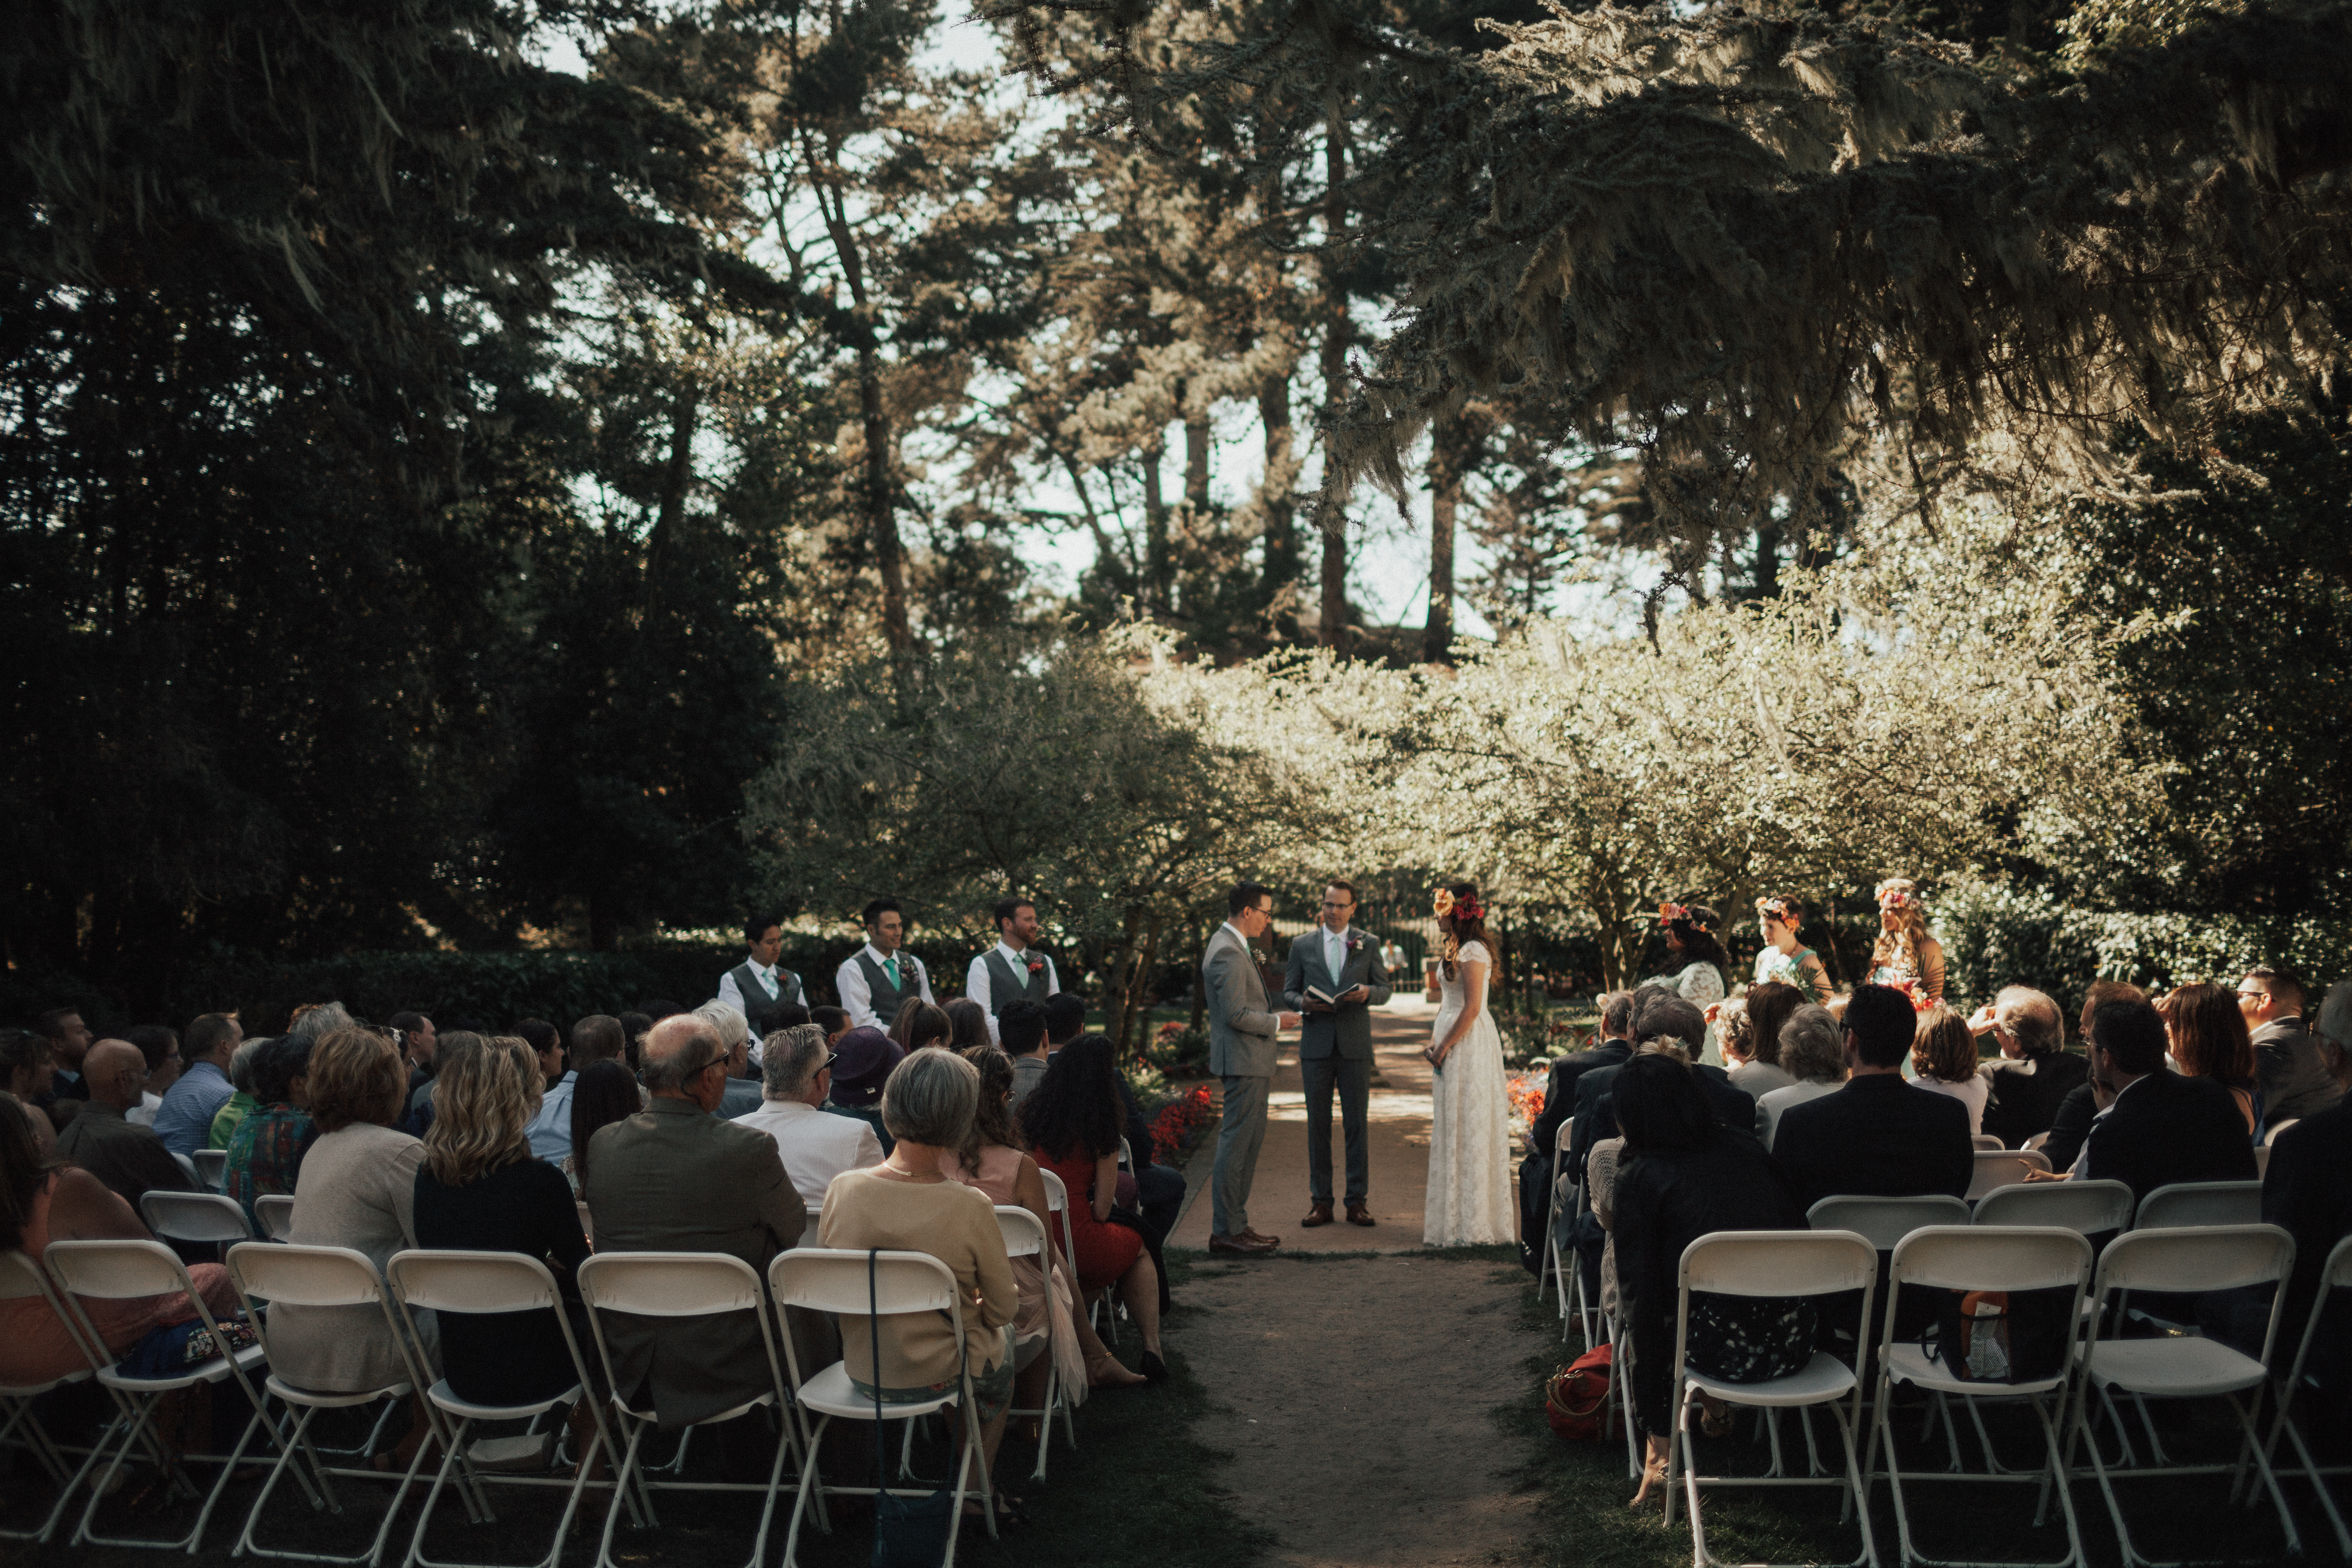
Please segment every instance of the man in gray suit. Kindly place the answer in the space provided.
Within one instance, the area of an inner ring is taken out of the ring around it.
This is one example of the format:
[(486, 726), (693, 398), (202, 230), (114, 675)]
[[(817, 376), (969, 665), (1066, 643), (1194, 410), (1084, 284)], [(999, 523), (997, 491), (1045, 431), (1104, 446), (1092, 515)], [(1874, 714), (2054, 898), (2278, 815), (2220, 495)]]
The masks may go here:
[(1297, 1026), (1297, 1015), (1273, 1011), (1251, 945), (1271, 924), (1273, 894), (1256, 883), (1242, 882), (1228, 895), (1229, 918), (1210, 938), (1203, 957), (1202, 978), (1211, 1039), (1210, 1069), (1222, 1078), (1223, 1108), (1212, 1177), (1213, 1230), (1209, 1244), (1211, 1252), (1255, 1256), (1272, 1252), (1279, 1238), (1253, 1231), (1248, 1225), (1247, 1202), (1265, 1129), (1268, 1096), (1276, 1059), (1276, 1036), (1281, 1028)]
[(2283, 967), (2262, 965), (2250, 970), (2238, 984), (2237, 998), (2251, 1032), (2263, 1098), (2265, 1125), (2313, 1116), (2333, 1108), (2344, 1097), (2316, 1038), (2306, 1029), (2302, 1016), (2305, 1000), (2300, 976)]
[[(1358, 900), (1351, 883), (1336, 879), (1325, 887), (1319, 925), (1291, 942), (1284, 985), (1284, 1002), (1303, 1015), (1299, 1053), (1307, 1105), (1311, 1207), (1301, 1226), (1319, 1226), (1334, 1221), (1330, 1115), (1334, 1087), (1340, 1100), (1346, 1154), (1346, 1216), (1350, 1224), (1370, 1226), (1375, 1223), (1368, 1206), (1368, 1101), (1373, 1058), (1369, 1008), (1390, 1000), (1387, 969), (1376, 942), (1349, 927)], [(1331, 1001), (1309, 994), (1310, 987)]]

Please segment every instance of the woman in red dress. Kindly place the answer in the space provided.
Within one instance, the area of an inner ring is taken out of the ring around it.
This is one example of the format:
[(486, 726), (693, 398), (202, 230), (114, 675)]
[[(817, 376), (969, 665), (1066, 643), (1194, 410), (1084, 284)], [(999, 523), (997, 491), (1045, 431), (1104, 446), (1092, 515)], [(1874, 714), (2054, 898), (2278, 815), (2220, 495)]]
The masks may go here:
[(1160, 1339), (1160, 1282), (1140, 1231), (1123, 1215), (1114, 1218), (1123, 1108), (1114, 1080), (1114, 1053), (1110, 1040), (1100, 1035), (1085, 1035), (1055, 1054), (1043, 1080), (1020, 1108), (1020, 1118), (1038, 1166), (1057, 1175), (1068, 1192), (1073, 1249), (1080, 1289), (1088, 1301), (1115, 1283), (1146, 1345), (1139, 1370), (1153, 1383), (1167, 1377)]

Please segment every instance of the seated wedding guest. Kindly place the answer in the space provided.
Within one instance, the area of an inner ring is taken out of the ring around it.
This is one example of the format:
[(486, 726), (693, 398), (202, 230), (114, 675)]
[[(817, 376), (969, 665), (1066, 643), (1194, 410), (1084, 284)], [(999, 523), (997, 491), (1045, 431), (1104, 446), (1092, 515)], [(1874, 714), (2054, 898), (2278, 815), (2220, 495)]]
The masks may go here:
[[(289, 1243), (347, 1248), (363, 1253), (381, 1273), (393, 1253), (419, 1244), (413, 1218), (416, 1178), (424, 1158), (424, 1145), (393, 1125), (403, 1114), (406, 1095), (406, 1067), (390, 1037), (369, 1029), (346, 1028), (320, 1039), (310, 1054), (308, 1075), (309, 1110), (320, 1133), (301, 1162)], [(272, 1306), (268, 1318), (271, 1372), (297, 1387), (318, 1392), (358, 1393), (409, 1379), (411, 1373), (380, 1310), (373, 1305), (337, 1307)], [(404, 1469), (431, 1428), (420, 1399), (412, 1394), (412, 1426), (394, 1453), (379, 1457), (379, 1467)], [(432, 1313), (415, 1315), (428, 1359), (436, 1352)]]
[(46, 1090), (53, 1074), (50, 1047), (47, 1037), (35, 1030), (0, 1029), (0, 1088), (27, 1105), (33, 1105), (37, 1096)]
[(2139, 987), (2126, 983), (2100, 979), (2087, 987), (2077, 1026), (2085, 1047), (2085, 1081), (2062, 1097), (2052, 1119), (2048, 1138), (2040, 1147), (2054, 1173), (2066, 1173), (2073, 1167), (2099, 1109), (2094, 1086), (2088, 1079), (2087, 1052), (2093, 1017), (2100, 1005), (2111, 1001), (2142, 1002), (2147, 998)]
[(1978, 1072), (1978, 1056), (1974, 1037), (1961, 1016), (1941, 1001), (1916, 1014), (1911, 1058), (1914, 1089), (1942, 1094), (1959, 1101), (1968, 1110), (1971, 1138), (1982, 1131), (1982, 1120), (1989, 1091), (1989, 1082)]
[(1023, 1207), (1040, 1222), (1051, 1247), (1050, 1273), (1032, 1256), (1011, 1259), (1019, 1302), (1013, 1335), (1016, 1348), (1016, 1406), (1032, 1409), (1042, 1406), (1048, 1367), (1041, 1352), (1050, 1325), (1062, 1382), (1081, 1403), (1088, 1387), (1139, 1385), (1148, 1381), (1119, 1364), (1086, 1320), (1073, 1320), (1075, 1297), (1061, 1253), (1061, 1227), (1052, 1214), (1038, 1165), (1024, 1150), (1024, 1140), (1011, 1114), (1012, 1063), (996, 1046), (984, 1044), (960, 1052), (978, 1070), (978, 1096), (971, 1134), (964, 1146), (940, 1163), (941, 1173), (983, 1192), (995, 1205)]
[(535, 1157), (552, 1164), (563, 1166), (572, 1152), (572, 1107), (583, 1069), (594, 1061), (614, 1059), (621, 1055), (624, 1044), (619, 1020), (602, 1015), (589, 1015), (576, 1021), (570, 1037), (569, 1056), (570, 1068), (550, 1088), (527, 1133)]
[(786, 1174), (806, 1207), (820, 1206), (832, 1179), (845, 1170), (864, 1169), (880, 1163), (885, 1153), (872, 1127), (862, 1120), (825, 1114), (822, 1108), (833, 1088), (832, 1058), (820, 1026), (808, 1023), (772, 1034), (762, 1045), (763, 1102), (761, 1109), (737, 1120), (740, 1125), (767, 1134), (773, 1142)]
[(1058, 992), (1045, 1001), (1047, 1051), (1049, 1056), (1081, 1037), (1085, 1031), (1086, 1003), (1081, 995), (1070, 992)]
[(824, 1031), (828, 1049), (835, 1048), (838, 1039), (850, 1029), (849, 1015), (842, 1008), (827, 1005), (818, 1005), (810, 1009), (808, 1022), (814, 1024)]
[[(2280, 1324), (2282, 1343), (2292, 1343), (2308, 1320), (2329, 1253), (2352, 1229), (2352, 1105), (2340, 1099), (2333, 1108), (2305, 1117), (2275, 1136), (2263, 1178), (2262, 1220), (2286, 1229), (2295, 1239), (2294, 1265)], [(2330, 1300), (2326, 1322), (2315, 1342), (2310, 1373), (2323, 1391), (2319, 1408), (2331, 1412), (2338, 1426), (2352, 1409), (2352, 1292), (2337, 1291)], [(2347, 1057), (2338, 1041), (2352, 1042), (2352, 980), (2332, 986), (2320, 1010), (2318, 1034), (2312, 1038), (2332, 1081), (2341, 1081)]]
[(833, 1085), (824, 1110), (864, 1121), (876, 1132), (885, 1155), (889, 1152), (892, 1140), (880, 1114), (879, 1102), (884, 1083), (906, 1053), (887, 1035), (876, 1028), (853, 1028), (830, 1042), (834, 1053)]
[(733, 1121), (760, 1108), (762, 1093), (756, 1079), (749, 1078), (749, 1026), (744, 1015), (722, 1003), (712, 1002), (696, 1010), (692, 1016), (703, 1020), (714, 1029), (725, 1047), (726, 1078), (720, 1103), (714, 1113), (724, 1120)]
[(1544, 1102), (1529, 1131), (1527, 1154), (1518, 1171), (1522, 1265), (1532, 1273), (1541, 1274), (1546, 1226), (1556, 1173), (1559, 1131), (1569, 1124), (1575, 1108), (1575, 1083), (1582, 1074), (1592, 1068), (1619, 1065), (1632, 1056), (1632, 992), (1615, 992), (1600, 997), (1601, 1018), (1593, 1047), (1560, 1057), (1549, 1068)]
[(1139, 1370), (1155, 1383), (1168, 1374), (1160, 1356), (1160, 1321), (1165, 1307), (1164, 1271), (1155, 1266), (1152, 1243), (1139, 1215), (1116, 1209), (1122, 1116), (1111, 1042), (1100, 1035), (1087, 1035), (1057, 1052), (1042, 1084), (1021, 1107), (1019, 1121), (1038, 1166), (1057, 1175), (1066, 1190), (1078, 1288), (1085, 1300), (1116, 1283), (1145, 1345)]
[(394, 1031), (403, 1052), (407, 1072), (408, 1093), (413, 1096), (415, 1089), (434, 1077), (436, 1047), (436, 1031), (432, 1020), (422, 1012), (411, 1009), (393, 1013), (385, 1026)]
[(1981, 1131), (2000, 1137), (2006, 1148), (2021, 1149), (2029, 1138), (2052, 1129), (2061, 1100), (2088, 1079), (2087, 1058), (2064, 1051), (2064, 1021), (2054, 1001), (2039, 991), (2014, 985), (2006, 987), (1968, 1021), (1971, 1034), (1991, 1033), (2000, 1054), (1979, 1066), (1988, 1089)]
[(2180, 1183), (2254, 1180), (2255, 1163), (2243, 1109), (2224, 1083), (2211, 1077), (2177, 1073), (2167, 1069), (2168, 1033), (2157, 1009), (2143, 1002), (2109, 1002), (2098, 1006), (2091, 1024), (2092, 1085), (2104, 1104), (2072, 1169), (2075, 1178), (2124, 1181), (2138, 1200), (2159, 1186)]
[(82, 1065), (84, 1056), (97, 1037), (84, 1022), (80, 1008), (68, 1006), (48, 1010), (37, 1018), (34, 1028), (47, 1039), (52, 1064), (52, 1077), (46, 1093), (50, 1100), (78, 1100), (87, 1097)]
[(1838, 1090), (1779, 1111), (1771, 1152), (1790, 1172), (1804, 1206), (1835, 1194), (1905, 1196), (1940, 1193), (1964, 1198), (1973, 1177), (1973, 1151), (1968, 1110), (1949, 1095), (1916, 1092), (1901, 1074), (1915, 1037), (1915, 1014), (1908, 996), (1890, 987), (1868, 984), (1854, 990), (1842, 1021), (1848, 1081)]
[[(53, 1241), (154, 1239), (130, 1205), (88, 1172), (40, 1158), (26, 1113), (40, 1114), (12, 1095), (0, 1093), (0, 1251), (17, 1250), (40, 1259)], [(0, 1384), (42, 1384), (89, 1367), (69, 1330), (41, 1297), (35, 1296), (0, 1301)], [(110, 1352), (125, 1354), (153, 1329), (189, 1321), (196, 1311), (184, 1294), (120, 1300), (80, 1299), (80, 1307)], [(188, 1274), (205, 1307), (220, 1319), (236, 1314), (240, 1304), (224, 1267), (200, 1263), (188, 1266)]]
[(1774, 1090), (1793, 1086), (1796, 1079), (1779, 1064), (1779, 1028), (1798, 1002), (1795, 987), (1774, 984), (1766, 995), (1759, 996), (1768, 987), (1755, 987), (1747, 997), (1724, 1004), (1717, 1022), (1727, 1079), (1735, 1087), (1757, 1100)]
[(2211, 1079), (2229, 1090), (2251, 1137), (2257, 1136), (2263, 1121), (2263, 1108), (2250, 1031), (2235, 997), (2226, 988), (2208, 984), (2194, 984), (2177, 988), (2155, 1005), (2168, 1036), (2169, 1055), (2185, 1076)]
[[(1663, 1054), (1640, 1055), (1619, 1069), (1612, 1094), (1624, 1142), (1614, 1176), (1612, 1221), (1622, 1314), (1629, 1328), (1631, 1409), (1646, 1443), (1645, 1468), (1634, 1507), (1645, 1504), (1663, 1478), (1675, 1413), (1670, 1409), (1681, 1257), (1690, 1243), (1715, 1231), (1802, 1230), (1806, 1209), (1787, 1173), (1744, 1128), (1727, 1127), (1715, 1113), (1691, 1068)], [(1811, 1363), (1818, 1319), (1808, 1300), (1694, 1294), (1685, 1357), (1693, 1367), (1725, 1382), (1751, 1383), (1791, 1374)], [(1706, 1434), (1720, 1436), (1728, 1427), (1728, 1412), (1720, 1402), (1707, 1400), (1702, 1418)]]
[(213, 1120), (236, 1093), (229, 1075), (232, 1059), (243, 1037), (236, 1018), (215, 1013), (200, 1016), (190, 1024), (181, 1047), (184, 1064), (180, 1075), (166, 1092), (152, 1124), (157, 1134), (173, 1153), (189, 1154), (206, 1145)]
[(641, 1044), (643, 1037), (651, 1027), (655, 1020), (649, 1014), (643, 1011), (630, 1011), (618, 1015), (625, 1043), (623, 1059), (633, 1074), (639, 1069), (641, 1059)]
[[(512, 1252), (540, 1260), (553, 1273), (575, 1321), (579, 1349), (593, 1365), (595, 1353), (577, 1302), (574, 1271), (589, 1252), (570, 1187), (555, 1168), (532, 1157), (526, 1131), (539, 1105), (542, 1082), (534, 1053), (518, 1040), (492, 1040), (451, 1052), (446, 1038), (436, 1074), (438, 1093), (435, 1121), (423, 1143), (423, 1165), (414, 1177), (414, 1224), (417, 1246), (427, 1248)], [(488, 1405), (521, 1405), (549, 1398), (572, 1385), (576, 1379), (551, 1308), (509, 1313), (435, 1313), (442, 1373), (457, 1397)], [(573, 1453), (583, 1456), (596, 1432), (585, 1397), (570, 1409)], [(610, 1060), (591, 1065), (573, 1100), (576, 1114), (607, 1070), (629, 1076)]]
[(2235, 996), (2251, 1031), (2264, 1107), (2264, 1124), (2309, 1116), (2335, 1107), (2345, 1092), (2324, 1056), (2319, 1039), (2303, 1026), (2304, 990), (2300, 978), (2291, 970), (2263, 964), (2250, 971), (2239, 981)]
[(948, 1047), (960, 1054), (975, 1046), (993, 1044), (988, 1027), (989, 1016), (986, 1009), (968, 997), (957, 997), (946, 1004), (943, 1009), (949, 1020), (950, 1031)]
[[(1724, 1068), (1696, 1062), (1705, 1039), (1704, 1015), (1697, 1006), (1671, 993), (1649, 995), (1637, 992), (1635, 1016), (1638, 1039), (1635, 1055), (1665, 1053), (1692, 1067), (1700, 1090), (1727, 1126), (1747, 1129), (1754, 1126), (1755, 1104), (1753, 1098), (1732, 1085)], [(1586, 1072), (1578, 1081), (1580, 1110), (1571, 1126), (1571, 1142), (1579, 1152), (1618, 1132), (1612, 1096), (1614, 1080), (1623, 1068), (1604, 1067)]]
[(1008, 1003), (997, 1021), (1001, 1047), (1010, 1061), (1013, 1074), (1013, 1104), (1015, 1112), (1043, 1079), (1049, 1062), (1047, 1011), (1045, 1005), (1024, 997)]
[(176, 1031), (163, 1026), (138, 1026), (124, 1031), (122, 1037), (139, 1050), (146, 1067), (140, 1103), (125, 1110), (123, 1120), (133, 1125), (152, 1127), (163, 1101), (163, 1094), (178, 1079), (183, 1065), (181, 1040)]
[(582, 1069), (571, 1103), (566, 1153), (559, 1164), (576, 1194), (583, 1185), (589, 1146), (596, 1131), (632, 1116), (644, 1108), (646, 1099), (634, 1073), (619, 1059), (593, 1060)]
[[(644, 1039), (644, 1078), (651, 1097), (644, 1110), (593, 1134), (583, 1191), (594, 1220), (598, 1252), (676, 1251), (724, 1252), (740, 1258), (762, 1277), (771, 1259), (797, 1242), (807, 1225), (806, 1208), (786, 1177), (770, 1137), (715, 1115), (726, 1092), (727, 1048), (707, 1017), (683, 1013), (656, 1024)], [(665, 1427), (705, 1421), (766, 1391), (770, 1377), (760, 1324), (748, 1311), (688, 1320), (655, 1320), (614, 1312), (603, 1322), (618, 1396), (634, 1410), (652, 1410)], [(756, 1412), (716, 1426), (722, 1465), (730, 1479), (764, 1479), (772, 1449), (761, 1417)]]
[(205, 1138), (205, 1146), (226, 1151), (246, 1116), (261, 1109), (255, 1092), (254, 1069), (263, 1048), (272, 1042), (273, 1037), (257, 1037), (243, 1040), (232, 1053), (229, 1072), (233, 1093), (215, 1113)]
[(261, 1107), (238, 1121), (228, 1148), (222, 1192), (240, 1204), (257, 1236), (265, 1235), (255, 1203), (260, 1196), (294, 1194), (301, 1163), (320, 1133), (308, 1110), (308, 1065), (316, 1042), (310, 1035), (289, 1034), (271, 1040), (255, 1058), (255, 1097)]
[(1772, 1148), (1779, 1118), (1787, 1109), (1835, 1092), (1846, 1082), (1843, 1024), (1823, 1006), (1802, 1003), (1792, 1010), (1780, 1030), (1780, 1064), (1795, 1079), (1790, 1087), (1771, 1091), (1758, 1100), (1755, 1125), (1757, 1134), (1769, 1151)]
[(151, 1128), (129, 1123), (126, 1112), (138, 1105), (146, 1068), (138, 1048), (121, 1039), (100, 1039), (89, 1047), (81, 1064), (87, 1101), (56, 1138), (55, 1156), (88, 1171), (137, 1211), (142, 1196), (152, 1189), (168, 1192), (200, 1191), (203, 1186), (181, 1167)]
[(889, 1037), (907, 1054), (932, 1046), (946, 1047), (952, 1038), (952, 1025), (945, 1011), (933, 1004), (918, 999), (910, 999), (900, 1006), (888, 1027)]
[(1613, 1234), (1615, 1179), (1626, 1141), (1620, 1135), (1599, 1141), (1587, 1159), (1585, 1183), (1590, 1206), (1587, 1215), (1592, 1223), (1577, 1228), (1578, 1248), (1586, 1264), (1586, 1278), (1603, 1312), (1613, 1321), (1621, 1305)]
[[(982, 1436), (984, 1472), (992, 1468), (1012, 1397), (1016, 1354), (1013, 1335), (1019, 1294), (989, 1196), (943, 1173), (969, 1141), (977, 1109), (979, 1075), (971, 1064), (944, 1050), (923, 1050), (900, 1061), (885, 1084), (880, 1110), (894, 1144), (882, 1164), (837, 1175), (828, 1190), (819, 1224), (819, 1243), (826, 1248), (912, 1250), (936, 1257), (954, 1274), (961, 1301), (964, 1337), (958, 1346), (947, 1313), (897, 1314), (878, 1320), (849, 1314), (839, 1319), (843, 1363), (860, 1399), (879, 1398), (884, 1406), (935, 1399), (968, 1372)], [(961, 1457), (964, 1422), (951, 1422)], [(1010, 1500), (1000, 1492), (995, 1500), (1001, 1516)], [(880, 1384), (873, 1383), (878, 1338)]]

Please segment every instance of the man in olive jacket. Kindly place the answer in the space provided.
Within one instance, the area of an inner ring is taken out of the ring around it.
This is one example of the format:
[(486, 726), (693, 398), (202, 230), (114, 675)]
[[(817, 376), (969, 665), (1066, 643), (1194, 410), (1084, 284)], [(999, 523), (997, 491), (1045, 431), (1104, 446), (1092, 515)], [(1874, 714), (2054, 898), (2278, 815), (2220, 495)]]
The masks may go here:
[[(767, 1133), (712, 1116), (726, 1091), (727, 1051), (709, 1021), (687, 1013), (663, 1020), (645, 1037), (641, 1069), (651, 1098), (645, 1110), (599, 1130), (591, 1140), (586, 1191), (598, 1252), (699, 1251), (732, 1254), (762, 1276), (773, 1256), (795, 1245), (806, 1226), (806, 1211)], [(654, 1319), (616, 1312), (602, 1313), (616, 1389), (634, 1409), (652, 1409), (666, 1428), (704, 1420), (772, 1389), (771, 1376), (756, 1315), (746, 1310), (712, 1318)]]

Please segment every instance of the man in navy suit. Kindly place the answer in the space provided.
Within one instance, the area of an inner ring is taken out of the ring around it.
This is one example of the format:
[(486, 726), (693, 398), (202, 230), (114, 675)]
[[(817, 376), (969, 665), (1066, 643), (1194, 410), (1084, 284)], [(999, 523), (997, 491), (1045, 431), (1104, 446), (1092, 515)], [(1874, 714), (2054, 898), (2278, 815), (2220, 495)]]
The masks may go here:
[(1901, 1071), (1916, 1034), (1916, 1015), (1908, 997), (1888, 986), (1863, 985), (1854, 991), (1843, 1018), (1849, 1080), (1841, 1090), (1786, 1109), (1777, 1121), (1772, 1153), (1787, 1167), (1808, 1207), (1824, 1196), (1842, 1194), (1907, 1196), (1940, 1194), (1965, 1198), (1973, 1177), (1974, 1153), (1969, 1116), (1960, 1100), (1906, 1084)]
[(1622, 1065), (1633, 1054), (1633, 993), (1621, 991), (1601, 996), (1600, 1039), (1592, 1047), (1560, 1058), (1550, 1068), (1543, 1109), (1530, 1129), (1528, 1156), (1518, 1170), (1522, 1262), (1530, 1273), (1541, 1274), (1545, 1226), (1549, 1215), (1552, 1190), (1563, 1167), (1557, 1162), (1559, 1131), (1570, 1124), (1577, 1107), (1577, 1083), (1590, 1070)]
[(2115, 1001), (2101, 1005), (2094, 1013), (2091, 1037), (2094, 1095), (2105, 1101), (2073, 1168), (2075, 1178), (2120, 1180), (2131, 1187), (2136, 1200), (2168, 1184), (2257, 1179), (2251, 1134), (2231, 1094), (2219, 1080), (2174, 1073), (2168, 1068), (2166, 1030), (2154, 1007), (2145, 1002)]

